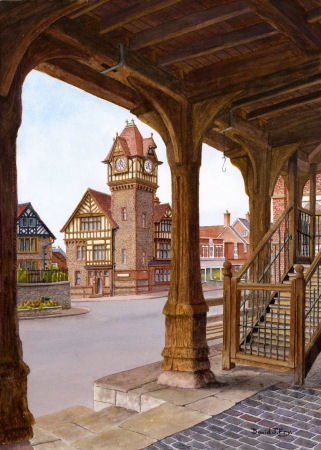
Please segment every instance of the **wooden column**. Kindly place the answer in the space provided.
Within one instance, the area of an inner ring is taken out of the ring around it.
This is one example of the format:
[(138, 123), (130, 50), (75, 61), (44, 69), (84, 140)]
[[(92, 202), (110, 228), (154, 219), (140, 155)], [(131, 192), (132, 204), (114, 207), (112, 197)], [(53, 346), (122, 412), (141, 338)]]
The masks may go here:
[(310, 228), (310, 233), (311, 237), (310, 242), (310, 252), (311, 260), (312, 262), (315, 256), (316, 242), (315, 236), (316, 234), (316, 175), (317, 169), (316, 164), (310, 164), (310, 190), (309, 195), (310, 211), (312, 215), (311, 219)]
[(199, 175), (200, 161), (191, 161), (187, 159), (184, 164), (171, 161), (170, 165), (172, 177), (172, 237), (171, 256), (172, 260), (171, 271), (171, 281), (168, 299), (163, 311), (166, 318), (166, 326), (165, 347), (162, 354), (164, 358), (162, 368), (164, 372), (159, 376), (158, 383), (181, 387), (198, 388), (215, 381), (214, 375), (210, 370), (210, 363), (208, 357), (208, 347), (206, 339), (206, 319), (208, 308), (205, 302), (202, 291), (199, 252)]
[(290, 232), (292, 236), (292, 240), (290, 242), (290, 265), (296, 264), (297, 260), (297, 245), (298, 235), (297, 231), (298, 225), (298, 187), (297, 164), (297, 153), (294, 153), (290, 158), (288, 164), (288, 177), (289, 201), (289, 205), (293, 205), (293, 212), (290, 217)]
[(17, 209), (17, 184), (16, 161), (16, 138), (21, 119), (21, 82), (15, 79), (7, 97), (0, 97), (0, 237), (0, 443), (10, 443), (32, 438), (32, 425), (34, 421), (27, 405), (27, 377), (29, 369), (22, 359), (22, 348), (18, 328), (16, 290), (16, 231)]
[(202, 138), (217, 113), (229, 103), (231, 97), (217, 97), (208, 101), (192, 104), (178, 94), (171, 95), (154, 87), (145, 85), (142, 81), (130, 78), (131, 83), (152, 106), (154, 110), (138, 117), (157, 130), (161, 135), (166, 145), (168, 162), (170, 167), (172, 179), (172, 222), (171, 245), (171, 278), (168, 299), (163, 311), (166, 323), (165, 347), (162, 353), (164, 358), (162, 366), (163, 370), (158, 379), (160, 384), (185, 388), (198, 388), (214, 382), (215, 378), (210, 369), (209, 352), (206, 337), (206, 321), (208, 308), (203, 295), (201, 280), (199, 242), (199, 171), (201, 163)]

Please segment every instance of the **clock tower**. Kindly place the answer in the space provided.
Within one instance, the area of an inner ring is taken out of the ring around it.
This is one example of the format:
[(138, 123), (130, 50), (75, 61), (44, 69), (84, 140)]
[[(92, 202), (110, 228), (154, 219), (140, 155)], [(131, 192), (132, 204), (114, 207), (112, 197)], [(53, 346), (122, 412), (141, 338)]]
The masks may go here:
[(132, 292), (136, 293), (149, 291), (148, 263), (153, 257), (153, 216), (155, 196), (158, 185), (158, 165), (161, 164), (157, 159), (155, 150), (156, 146), (152, 135), (144, 139), (133, 120), (127, 123), (120, 135), (116, 135), (112, 146), (107, 156), (103, 162), (107, 165), (107, 183), (111, 192), (111, 214), (118, 227), (115, 235), (114, 254), (115, 269), (114, 274), (114, 283), (116, 294)]

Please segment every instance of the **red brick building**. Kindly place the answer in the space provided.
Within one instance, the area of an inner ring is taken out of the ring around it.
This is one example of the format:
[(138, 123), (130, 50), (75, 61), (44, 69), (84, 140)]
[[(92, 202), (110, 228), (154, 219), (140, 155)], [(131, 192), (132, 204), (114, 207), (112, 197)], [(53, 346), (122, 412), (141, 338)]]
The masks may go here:
[(158, 168), (159, 162), (155, 151), (156, 147), (153, 137), (143, 138), (134, 122), (130, 121), (119, 136), (117, 133), (112, 146), (104, 161), (107, 167), (107, 182), (111, 195), (88, 189), (62, 230), (65, 236), (67, 260), (72, 296), (97, 296), (145, 292), (169, 285), (170, 272), (171, 209), (169, 204), (160, 204), (156, 196), (158, 185)]
[[(280, 176), (276, 182), (272, 198), (272, 222), (275, 222), (289, 205), (288, 196), (288, 190), (284, 179)], [(301, 203), (302, 208), (309, 209), (310, 205), (310, 181), (307, 181), (303, 189)], [(316, 212), (321, 213), (321, 174), (316, 174)]]
[(215, 280), (220, 280), (222, 275), (223, 262), (227, 260), (231, 262), (234, 273), (244, 264), (250, 253), (249, 242), (249, 215), (247, 214), (246, 218), (237, 218), (231, 225), (230, 220), (230, 214), (227, 210), (224, 214), (224, 225), (204, 226), (200, 226), (200, 256), (202, 277), (203, 281)]

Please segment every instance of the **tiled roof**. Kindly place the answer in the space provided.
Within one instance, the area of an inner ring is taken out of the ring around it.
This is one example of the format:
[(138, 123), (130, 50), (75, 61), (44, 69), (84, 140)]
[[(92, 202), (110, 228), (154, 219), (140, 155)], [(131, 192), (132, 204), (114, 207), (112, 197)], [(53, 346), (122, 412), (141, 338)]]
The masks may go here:
[(154, 204), (154, 223), (159, 223), (163, 218), (168, 208), (171, 209), (169, 203), (159, 204), (161, 203), (158, 203)]
[(30, 202), (29, 203), (19, 204), (17, 206), (17, 217), (19, 218), (21, 214), (25, 211), (27, 207), (31, 205)]
[(127, 122), (126, 126), (123, 130), (120, 135), (117, 134), (112, 146), (109, 152), (104, 161), (108, 161), (111, 159), (114, 148), (117, 141), (121, 146), (125, 154), (129, 156), (147, 156), (150, 148), (155, 148), (157, 147), (153, 138), (153, 135), (147, 138), (143, 138), (139, 130), (134, 121), (130, 121), (132, 122)]
[(223, 231), (224, 227), (224, 225), (214, 225), (212, 226), (201, 226), (200, 229), (200, 237), (208, 237), (215, 238), (219, 236), (219, 234)]
[(92, 196), (97, 204), (111, 221), (113, 225), (113, 226), (117, 226), (116, 222), (113, 219), (111, 213), (111, 195), (89, 188), (88, 187), (88, 191)]

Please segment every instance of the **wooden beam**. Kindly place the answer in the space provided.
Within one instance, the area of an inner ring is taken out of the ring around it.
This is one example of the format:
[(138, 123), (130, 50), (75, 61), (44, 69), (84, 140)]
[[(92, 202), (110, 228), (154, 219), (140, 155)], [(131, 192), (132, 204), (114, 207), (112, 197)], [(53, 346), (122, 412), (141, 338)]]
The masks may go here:
[(219, 127), (221, 131), (227, 128), (231, 128), (231, 134), (235, 133), (245, 138), (249, 141), (253, 142), (261, 146), (266, 146), (268, 142), (268, 133), (262, 128), (258, 128), (249, 123), (249, 122), (234, 114), (231, 119), (231, 123), (217, 119), (216, 118), (215, 122)]
[(93, 3), (92, 1), (91, 3), (89, 2), (83, 7), (76, 12), (70, 15), (69, 17), (73, 19), (85, 14), (89, 13), (93, 10), (94, 10), (103, 5), (109, 2), (111, 0), (97, 0)]
[(261, 100), (267, 100), (279, 95), (289, 94), (303, 88), (311, 87), (321, 82), (321, 65), (319, 59), (317, 60), (282, 71), (263, 78), (257, 83), (252, 83), (246, 91), (242, 93), (242, 97), (235, 101), (232, 106), (234, 108), (250, 105)]
[(136, 34), (132, 41), (131, 40), (130, 48), (136, 50), (152, 45), (158, 44), (164, 41), (178, 37), (190, 32), (194, 32), (210, 26), (239, 16), (250, 11), (249, 8), (240, 1), (237, 1), (233, 3), (222, 5), (209, 9), (200, 11), (176, 20), (169, 21), (159, 26), (144, 30)]
[[(6, 14), (1, 16), (0, 25), (0, 52), (1, 56), (0, 73), (0, 95), (6, 96), (9, 90), (16, 71), (25, 53), (34, 40), (54, 22), (60, 18), (78, 9), (84, 4), (86, 0), (77, 0), (72, 2), (64, 0), (59, 2), (49, 2), (45, 0), (39, 0), (30, 9), (30, 2), (26, 2), (22, 3), (8, 11), (8, 18), (10, 26), (8, 26)], [(26, 7), (27, 3), (29, 7), (29, 12)], [(22, 20), (19, 14), (21, 9)]]
[(256, 109), (256, 110), (252, 111), (247, 114), (247, 119), (254, 119), (282, 111), (291, 109), (299, 106), (303, 106), (315, 101), (321, 99), (321, 91), (317, 91), (305, 95), (289, 99), (278, 103), (274, 103), (271, 105)]
[(160, 65), (164, 66), (197, 57), (205, 56), (222, 50), (256, 41), (277, 34), (277, 32), (271, 25), (264, 23), (260, 23), (246, 28), (215, 36), (211, 38), (199, 41), (196, 41), (187, 46), (180, 47), (172, 50), (160, 57), (158, 61)]
[(319, 22), (321, 21), (321, 7), (319, 7), (309, 11), (306, 15), (306, 19), (308, 23), (312, 23)]
[[(231, 90), (243, 90), (247, 93), (252, 86), (257, 86), (257, 92), (267, 87), (261, 81), (275, 73), (279, 72), (286, 67), (288, 71), (297, 65), (297, 56), (290, 47), (286, 44), (276, 46), (271, 45), (270, 48), (256, 54), (255, 61), (252, 53), (238, 58), (233, 58), (219, 64), (213, 64), (191, 72), (185, 76), (185, 84), (187, 95), (191, 102), (200, 101), (212, 95), (216, 95)], [(276, 58), (275, 53), (277, 51), (282, 55), (282, 59)]]
[(137, 3), (137, 1), (131, 6), (118, 12), (118, 13), (109, 15), (109, 16), (102, 19), (101, 24), (100, 33), (107, 33), (125, 25), (130, 22), (173, 5), (180, 2), (181, 0), (144, 0)]
[(262, 18), (269, 23), (276, 29), (287, 36), (298, 46), (305, 52), (314, 52), (321, 49), (321, 28), (317, 25), (306, 23), (306, 14), (304, 9), (298, 4), (296, 0), (244, 0), (246, 4), (258, 14)]
[(78, 62), (65, 59), (57, 59), (49, 62), (40, 64), (37, 69), (54, 77), (70, 84), (91, 94), (125, 108), (130, 110), (139, 105), (140, 101), (134, 90), (127, 86), (113, 79), (100, 74), (86, 66)]
[[(76, 42), (82, 49), (88, 53), (88, 60), (93, 59), (100, 61), (104, 59), (106, 64), (110, 66), (117, 64), (119, 60), (119, 50), (106, 36), (99, 36), (86, 30), (80, 30), (78, 26), (71, 20), (64, 18), (52, 26), (52, 30), (59, 33), (62, 40)], [(181, 81), (173, 77), (162, 69), (155, 66), (152, 62), (125, 48), (124, 51), (124, 68), (126, 68), (141, 79), (157, 86), (171, 95), (177, 95), (181, 98)], [(119, 79), (121, 76), (122, 68), (119, 71)]]

